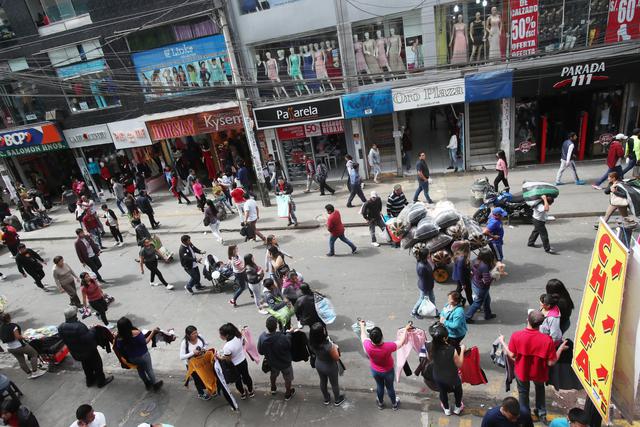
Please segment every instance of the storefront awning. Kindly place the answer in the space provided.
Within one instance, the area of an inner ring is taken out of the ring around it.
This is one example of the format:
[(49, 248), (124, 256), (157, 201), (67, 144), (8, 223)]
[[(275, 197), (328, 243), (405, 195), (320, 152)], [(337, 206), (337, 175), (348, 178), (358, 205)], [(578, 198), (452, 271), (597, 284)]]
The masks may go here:
[(47, 122), (32, 126), (0, 132), (0, 158), (16, 157), (18, 156), (67, 149), (68, 147), (63, 137), (58, 128), (55, 124)]
[(483, 73), (473, 74), (465, 76), (465, 100), (470, 103), (475, 102), (480, 102), (512, 97), (512, 92), (513, 70), (507, 70), (505, 71), (498, 71)]

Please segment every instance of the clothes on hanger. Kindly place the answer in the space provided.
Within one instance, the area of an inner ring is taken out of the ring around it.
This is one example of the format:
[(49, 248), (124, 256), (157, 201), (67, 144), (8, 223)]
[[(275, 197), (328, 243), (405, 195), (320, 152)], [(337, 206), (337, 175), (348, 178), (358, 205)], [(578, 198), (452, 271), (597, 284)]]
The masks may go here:
[(257, 349), (257, 346), (254, 340), (250, 330), (248, 326), (244, 326), (241, 331), (244, 338), (243, 343), (243, 347), (244, 351), (250, 359), (259, 365), (260, 363), (261, 357)]
[[(412, 349), (418, 354), (420, 354), (421, 350), (425, 344), (426, 340), (426, 334), (424, 330), (415, 327), (407, 330), (407, 339), (404, 345), (396, 350), (396, 367), (395, 371), (396, 381), (399, 381), (401, 370), (406, 370), (405, 365)], [(403, 334), (404, 328), (398, 330), (396, 337), (399, 338), (401, 334)], [(409, 372), (408, 376), (411, 375), (411, 371), (409, 367)]]
[(480, 365), (480, 354), (478, 348), (475, 346), (465, 351), (463, 365), (460, 369), (460, 376), (463, 383), (474, 385), (486, 384), (488, 381), (486, 375)]

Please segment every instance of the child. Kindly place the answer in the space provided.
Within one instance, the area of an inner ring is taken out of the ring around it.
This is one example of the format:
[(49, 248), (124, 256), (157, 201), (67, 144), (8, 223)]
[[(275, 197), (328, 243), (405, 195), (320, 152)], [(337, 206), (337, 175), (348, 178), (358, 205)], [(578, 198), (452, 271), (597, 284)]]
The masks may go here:
[(498, 173), (494, 181), (494, 187), (496, 192), (500, 191), (498, 190), (498, 184), (502, 181), (505, 186), (505, 191), (509, 191), (510, 187), (507, 179), (508, 173), (508, 166), (505, 153), (502, 149), (495, 154), (498, 159), (496, 165), (496, 170)]
[(114, 246), (122, 247), (123, 243), (123, 238), (121, 233), (119, 229), (119, 225), (117, 217), (113, 210), (108, 208), (107, 204), (102, 204), (101, 208), (105, 214), (101, 215), (105, 218), (105, 223), (109, 228), (112, 235), (115, 241)]
[[(463, 240), (453, 244), (452, 249), (454, 253), (454, 259), (453, 280), (457, 282), (456, 292), (462, 295), (463, 289), (466, 300), (470, 304), (473, 300), (471, 285), (470, 249), (470, 242), (467, 240)], [(462, 305), (465, 305), (465, 300), (463, 298)]]

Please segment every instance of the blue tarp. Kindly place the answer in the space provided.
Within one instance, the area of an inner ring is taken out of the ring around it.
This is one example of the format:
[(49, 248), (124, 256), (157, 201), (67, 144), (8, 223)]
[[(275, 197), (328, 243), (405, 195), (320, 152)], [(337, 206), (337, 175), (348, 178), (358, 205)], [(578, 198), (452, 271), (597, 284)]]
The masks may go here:
[(393, 108), (392, 93), (391, 89), (382, 89), (380, 90), (372, 91), (360, 93), (356, 93), (342, 96), (342, 100), (344, 115), (345, 119), (365, 117), (380, 115), (384, 115), (393, 113)]
[(465, 75), (465, 101), (469, 103), (487, 101), (512, 97), (512, 92), (513, 70), (499, 71)]

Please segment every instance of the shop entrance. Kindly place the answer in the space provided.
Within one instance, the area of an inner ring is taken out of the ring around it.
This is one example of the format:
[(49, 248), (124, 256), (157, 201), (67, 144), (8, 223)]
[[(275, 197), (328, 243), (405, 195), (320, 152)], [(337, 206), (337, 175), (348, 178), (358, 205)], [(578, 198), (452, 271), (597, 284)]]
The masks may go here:
[[(28, 188), (36, 188), (53, 196), (57, 196), (61, 194), (61, 185), (69, 186), (73, 177), (81, 177), (80, 171), (72, 154), (71, 150), (58, 150), (60, 151), (14, 157), (7, 162), (13, 176)], [(43, 184), (37, 185), (40, 179)]]

